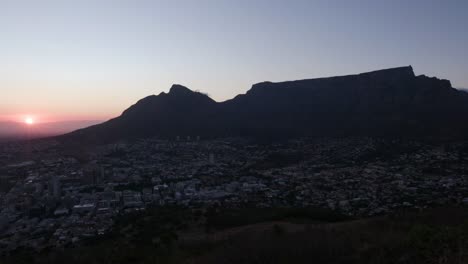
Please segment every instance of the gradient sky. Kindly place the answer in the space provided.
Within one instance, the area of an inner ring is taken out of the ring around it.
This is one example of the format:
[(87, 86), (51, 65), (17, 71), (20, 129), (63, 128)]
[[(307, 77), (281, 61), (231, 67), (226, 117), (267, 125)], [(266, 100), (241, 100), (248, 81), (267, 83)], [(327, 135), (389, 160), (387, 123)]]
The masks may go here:
[(103, 119), (118, 115), (126, 108), (142, 97), (168, 90), (173, 82), (208, 93), (216, 101), (227, 100), (240, 93), (245, 93), (253, 83), (264, 81), (280, 81), (357, 73), (396, 66), (413, 65), (416, 73), (450, 79), (455, 87), (468, 87), (468, 0), (433, 1), (429, 0), (344, 0), (266, 1), (244, 0), (231, 1), (213, 0), (170, 1), (118, 0), (0, 0), (0, 119), (19, 119), (27, 115), (35, 116), (38, 121), (51, 121), (81, 119)]

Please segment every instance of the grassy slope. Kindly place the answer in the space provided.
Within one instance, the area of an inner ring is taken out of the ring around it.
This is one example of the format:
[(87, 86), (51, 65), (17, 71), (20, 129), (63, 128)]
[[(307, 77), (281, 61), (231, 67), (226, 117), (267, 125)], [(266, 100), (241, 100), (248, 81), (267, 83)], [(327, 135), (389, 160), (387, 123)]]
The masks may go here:
[(46, 252), (39, 254), (17, 254), (1, 261), (0, 263), (239, 263), (446, 263), (456, 264), (468, 263), (468, 208), (434, 209), (422, 212), (404, 212), (390, 216), (351, 220), (338, 217), (333, 213), (324, 218), (324, 212), (317, 213), (313, 210), (268, 209), (258, 210), (223, 210), (193, 211), (177, 208), (154, 209), (141, 215), (128, 216), (119, 220), (113, 233), (98, 240), (90, 241), (85, 245), (60, 251)]

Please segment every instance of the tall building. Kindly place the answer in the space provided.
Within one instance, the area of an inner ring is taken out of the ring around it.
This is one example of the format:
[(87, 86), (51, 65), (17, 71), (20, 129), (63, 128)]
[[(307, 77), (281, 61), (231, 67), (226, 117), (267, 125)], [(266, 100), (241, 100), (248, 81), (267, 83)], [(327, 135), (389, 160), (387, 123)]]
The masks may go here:
[(84, 184), (95, 185), (97, 185), (101, 183), (104, 179), (104, 177), (105, 171), (103, 167), (93, 163), (85, 166), (83, 170), (83, 180)]
[(61, 189), (60, 180), (58, 176), (54, 176), (49, 179), (48, 187), (49, 195), (52, 197), (56, 198), (60, 198), (61, 196)]
[(44, 187), (42, 182), (39, 182), (35, 183), (35, 193), (39, 194), (40, 195), (41, 195), (43, 191), (43, 187)]
[(215, 158), (214, 153), (209, 153), (209, 162), (210, 164), (214, 164), (215, 162)]

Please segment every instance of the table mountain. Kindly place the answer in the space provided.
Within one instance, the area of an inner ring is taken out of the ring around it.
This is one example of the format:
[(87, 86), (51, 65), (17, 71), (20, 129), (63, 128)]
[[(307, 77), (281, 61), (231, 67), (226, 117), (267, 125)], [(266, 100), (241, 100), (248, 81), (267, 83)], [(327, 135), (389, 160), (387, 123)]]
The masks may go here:
[(224, 102), (216, 102), (204, 94), (192, 91), (182, 85), (173, 85), (169, 92), (144, 98), (126, 110), (118, 117), (101, 124), (64, 135), (61, 139), (100, 142), (109, 142), (122, 139), (130, 139), (156, 136), (170, 138), (177, 136), (195, 136), (208, 137), (243, 136), (261, 138), (278, 138), (300, 136), (354, 136), (454, 138), (464, 136), (468, 130), (468, 93), (453, 88), (450, 81), (422, 75), (417, 77), (410, 66), (346, 76), (291, 81), (274, 83), (264, 82), (256, 84), (246, 93)]

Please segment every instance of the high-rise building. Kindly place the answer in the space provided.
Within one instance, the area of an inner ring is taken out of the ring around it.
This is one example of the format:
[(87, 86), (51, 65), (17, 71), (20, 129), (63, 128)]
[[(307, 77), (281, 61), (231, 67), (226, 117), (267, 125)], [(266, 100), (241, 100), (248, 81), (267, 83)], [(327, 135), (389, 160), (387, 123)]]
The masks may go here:
[(56, 198), (60, 198), (61, 196), (61, 189), (60, 180), (58, 176), (53, 176), (49, 181), (48, 187), (49, 195), (52, 197)]
[(97, 185), (101, 183), (104, 179), (105, 173), (105, 171), (103, 167), (93, 163), (94, 164), (89, 164), (84, 167), (83, 172), (83, 180), (85, 184), (93, 185)]
[(36, 194), (40, 194), (38, 195), (42, 194), (43, 190), (43, 186), (44, 187), (42, 182), (38, 182), (36, 183), (35, 184), (35, 190)]

